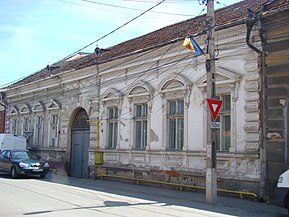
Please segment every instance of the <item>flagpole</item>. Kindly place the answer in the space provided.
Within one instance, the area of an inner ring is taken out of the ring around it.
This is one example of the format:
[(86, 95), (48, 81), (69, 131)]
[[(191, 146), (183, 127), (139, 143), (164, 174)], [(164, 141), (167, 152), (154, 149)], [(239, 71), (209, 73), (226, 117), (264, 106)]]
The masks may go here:
[[(217, 202), (217, 174), (216, 155), (216, 151), (215, 136), (212, 135), (216, 132), (212, 132), (211, 127), (211, 115), (210, 110), (208, 105), (207, 112), (207, 136), (206, 171), (206, 202), (216, 204)], [(214, 11), (214, 0), (207, 0), (207, 32), (208, 48), (208, 52), (206, 56), (207, 80), (207, 85), (206, 89), (207, 93), (207, 98), (214, 99), (215, 97), (215, 52), (214, 29), (215, 22)]]

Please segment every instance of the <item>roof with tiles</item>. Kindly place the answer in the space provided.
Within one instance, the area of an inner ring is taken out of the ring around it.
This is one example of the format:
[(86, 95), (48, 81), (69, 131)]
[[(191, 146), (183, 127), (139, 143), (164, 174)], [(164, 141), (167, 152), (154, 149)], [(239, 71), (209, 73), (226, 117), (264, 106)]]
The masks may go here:
[[(156, 46), (167, 43), (173, 40), (182, 39), (189, 35), (197, 33), (205, 33), (205, 26), (206, 14), (168, 26), (147, 34), (121, 43), (111, 47), (98, 58), (99, 62), (105, 62), (138, 51), (155, 47)], [(263, 10), (270, 11), (289, 7), (289, 0), (245, 0), (215, 11), (215, 16), (216, 28), (240, 22), (245, 20), (247, 16), (247, 9), (249, 8), (256, 12)], [(95, 53), (69, 61), (64, 61), (52, 65), (50, 69), (47, 67), (21, 80), (7, 87), (10, 88), (30, 83), (62, 72), (84, 68), (95, 64)]]

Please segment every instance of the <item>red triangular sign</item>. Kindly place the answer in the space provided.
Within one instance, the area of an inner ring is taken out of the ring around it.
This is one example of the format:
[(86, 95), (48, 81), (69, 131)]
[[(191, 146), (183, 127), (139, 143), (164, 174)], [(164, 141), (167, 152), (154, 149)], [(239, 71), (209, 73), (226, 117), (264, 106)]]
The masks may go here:
[(215, 99), (207, 99), (208, 104), (212, 115), (214, 121), (216, 121), (216, 119), (221, 108), (223, 101)]

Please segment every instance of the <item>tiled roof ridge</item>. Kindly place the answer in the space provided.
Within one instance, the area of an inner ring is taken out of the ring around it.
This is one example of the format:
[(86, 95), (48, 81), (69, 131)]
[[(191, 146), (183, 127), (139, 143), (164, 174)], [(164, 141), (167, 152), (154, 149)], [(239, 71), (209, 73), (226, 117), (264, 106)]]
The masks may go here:
[[(191, 34), (204, 33), (205, 27), (206, 14), (197, 16), (159, 29), (141, 36), (120, 43), (107, 48), (110, 49), (98, 58), (100, 62), (107, 61), (141, 50), (166, 43), (175, 39), (181, 39)], [(288, 0), (244, 0), (228, 6), (215, 10), (215, 17), (216, 27), (237, 23), (238, 21), (245, 20), (247, 16), (247, 8), (249, 8), (256, 12), (258, 12), (265, 7), (266, 10), (289, 6)], [(13, 87), (25, 84), (56, 74), (74, 69), (78, 69), (88, 67), (95, 64), (95, 54), (91, 54), (71, 61), (64, 61), (50, 65), (53, 66), (58, 66), (53, 70), (48, 70), (45, 68), (9, 86), (9, 87)]]

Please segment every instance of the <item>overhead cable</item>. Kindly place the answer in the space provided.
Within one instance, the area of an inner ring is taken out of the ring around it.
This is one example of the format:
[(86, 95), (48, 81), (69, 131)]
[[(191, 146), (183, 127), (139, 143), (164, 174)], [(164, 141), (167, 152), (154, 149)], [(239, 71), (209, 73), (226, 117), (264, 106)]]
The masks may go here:
[(154, 8), (163, 3), (166, 0), (163, 0), (161, 1), (152, 7), (147, 10), (143, 12), (139, 15), (133, 18), (127, 22), (120, 26), (108, 33), (94, 41), (80, 49), (67, 56), (59, 61), (53, 64), (55, 64), (61, 62), (67, 59), (76, 54), (95, 43), (106, 37), (120, 29), (130, 23), (143, 15)]
[[(82, 1), (91, 3), (101, 5), (113, 7), (118, 8), (133, 10), (138, 11), (143, 11), (145, 10), (134, 8), (128, 7), (116, 5), (104, 3), (88, 0), (82, 0)], [(191, 17), (194, 15), (189, 14), (191, 15), (183, 14), (174, 13), (164, 12), (154, 11), (150, 11), (150, 13), (154, 13), (163, 14), (171, 15), (184, 16)]]

